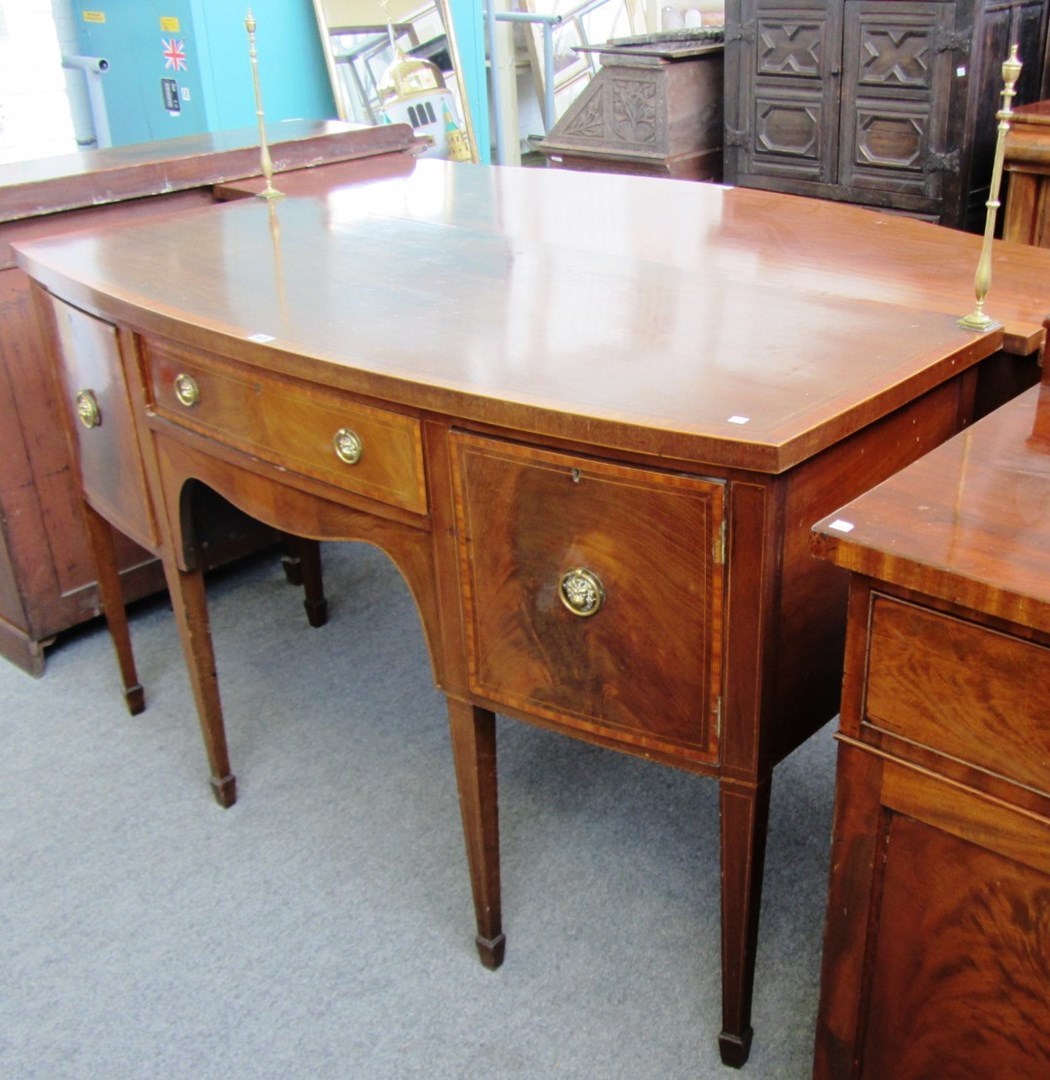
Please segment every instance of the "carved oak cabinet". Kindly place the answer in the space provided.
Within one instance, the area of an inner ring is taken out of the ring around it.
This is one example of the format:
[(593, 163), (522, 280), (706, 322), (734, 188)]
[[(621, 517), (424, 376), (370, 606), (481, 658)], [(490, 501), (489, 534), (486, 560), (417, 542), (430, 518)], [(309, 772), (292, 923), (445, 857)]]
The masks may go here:
[(1035, 101), (1040, 93), (1046, 32), (1047, 0), (797, 0), (729, 0), (726, 7), (726, 103), (725, 176), (728, 183), (894, 209), (974, 231), (982, 229), (994, 151), (1002, 63), (1016, 42), (1024, 65), (1014, 105)]
[(641, 38), (591, 47), (587, 51), (602, 54), (602, 68), (538, 147), (552, 167), (642, 174), (694, 180), (720, 180), (722, 175), (723, 44), (706, 36), (692, 39), (668, 35), (669, 41), (656, 36), (652, 40)]

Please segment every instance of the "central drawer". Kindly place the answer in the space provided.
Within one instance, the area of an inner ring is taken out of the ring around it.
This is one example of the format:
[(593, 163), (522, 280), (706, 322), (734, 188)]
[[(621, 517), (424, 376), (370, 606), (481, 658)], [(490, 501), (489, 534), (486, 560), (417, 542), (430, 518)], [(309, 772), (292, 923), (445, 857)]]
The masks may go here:
[(148, 340), (145, 349), (149, 383), (157, 414), (278, 466), (364, 496), (417, 513), (426, 513), (427, 503), (420, 423), (416, 418), (365, 404), (347, 395), (315, 385), (283, 380), (172, 342)]
[(716, 760), (723, 593), (723, 483), (579, 457), (456, 432), (452, 438), (462, 585), (465, 599), (469, 678), (473, 691), (492, 702), (641, 747), (689, 749), (698, 761)]

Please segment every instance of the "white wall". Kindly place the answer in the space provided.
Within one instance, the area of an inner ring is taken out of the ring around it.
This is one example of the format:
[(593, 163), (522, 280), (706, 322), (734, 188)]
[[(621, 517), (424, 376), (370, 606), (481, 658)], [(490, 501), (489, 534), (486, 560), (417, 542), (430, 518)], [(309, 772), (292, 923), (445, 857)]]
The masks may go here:
[[(93, 148), (96, 143), (84, 73), (78, 70), (64, 69), (63, 73), (72, 111), (73, 124), (77, 142), (80, 148)], [(76, 55), (80, 52), (76, 32), (76, 13), (79, 9), (75, 7), (74, 0), (51, 0), (53, 15), (61, 55)]]
[[(71, 111), (51, 0), (0, 0), (0, 162), (18, 161), (72, 152), (77, 149)], [(55, 0), (68, 16), (71, 0)]]

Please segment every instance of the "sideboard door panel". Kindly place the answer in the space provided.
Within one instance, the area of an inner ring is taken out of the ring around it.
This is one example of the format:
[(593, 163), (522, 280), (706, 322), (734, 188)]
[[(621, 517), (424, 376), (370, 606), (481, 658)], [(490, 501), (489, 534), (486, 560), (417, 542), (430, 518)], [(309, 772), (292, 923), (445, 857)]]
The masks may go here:
[[(642, 746), (689, 748), (698, 760), (713, 760), (716, 751), (723, 585), (720, 545), (724, 512), (724, 483), (602, 462), (459, 433), (454, 436), (457, 518), (467, 616), (469, 678), (474, 692), (491, 701)], [(594, 610), (574, 611), (562, 597), (563, 584), (586, 598), (590, 587)]]
[(124, 375), (117, 332), (113, 326), (52, 297), (58, 343), (60, 370), (66, 407), (74, 417), (71, 426), (76, 444), (75, 453), (85, 496), (105, 518), (127, 536), (149, 549), (159, 544), (141, 466), (127, 384)]
[(1050, 1067), (1050, 1048), (1045, 1044), (1046, 1019), (1050, 1012), (1050, 875), (901, 814), (891, 814), (885, 850), (878, 929), (871, 968), (870, 1005), (860, 1073), (863, 1077), (1000, 1076), (1046, 1076)]

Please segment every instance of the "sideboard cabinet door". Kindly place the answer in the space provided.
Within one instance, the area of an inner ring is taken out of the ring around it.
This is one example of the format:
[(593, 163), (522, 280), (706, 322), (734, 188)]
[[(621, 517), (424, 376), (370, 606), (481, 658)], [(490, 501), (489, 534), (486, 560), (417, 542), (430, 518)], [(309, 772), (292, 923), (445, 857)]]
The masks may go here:
[(54, 314), (60, 376), (67, 411), (73, 419), (68, 426), (75, 444), (73, 451), (85, 498), (126, 536), (152, 551), (159, 541), (138, 451), (130, 395), (125, 377), (116, 327), (51, 296), (50, 301)]
[(725, 494), (724, 482), (598, 460), (457, 431), (452, 439), (470, 687), (482, 699), (615, 741), (704, 762), (717, 761), (724, 574), (722, 547)]

